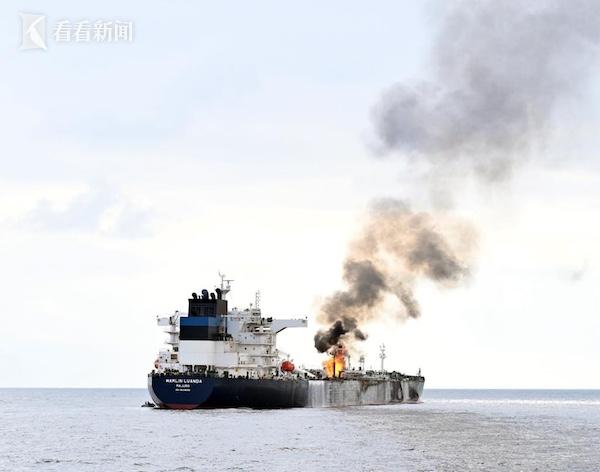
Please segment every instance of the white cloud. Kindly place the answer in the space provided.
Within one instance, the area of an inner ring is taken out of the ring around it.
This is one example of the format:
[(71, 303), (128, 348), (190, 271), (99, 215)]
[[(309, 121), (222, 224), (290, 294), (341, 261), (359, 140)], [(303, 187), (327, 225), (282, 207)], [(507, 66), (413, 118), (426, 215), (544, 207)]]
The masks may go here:
[(151, 236), (153, 232), (152, 222), (156, 214), (150, 209), (139, 206), (110, 186), (101, 183), (88, 186), (86, 190), (73, 196), (67, 203), (62, 205), (48, 198), (43, 198), (38, 201), (35, 207), (26, 213), (20, 220), (18, 226), (25, 230), (30, 230), (54, 232), (71, 232), (96, 233), (106, 236), (125, 238), (135, 238)]

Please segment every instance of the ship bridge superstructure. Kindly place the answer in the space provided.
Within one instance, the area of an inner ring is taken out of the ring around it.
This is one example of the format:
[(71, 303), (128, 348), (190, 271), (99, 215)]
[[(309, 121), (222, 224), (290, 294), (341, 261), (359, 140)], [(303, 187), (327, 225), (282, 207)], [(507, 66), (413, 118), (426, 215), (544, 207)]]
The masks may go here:
[(228, 311), (227, 293), (231, 290), (230, 282), (222, 278), (221, 286), (210, 293), (206, 290), (202, 290), (199, 295), (194, 292), (188, 300), (188, 314), (177, 312), (170, 316), (157, 318), (158, 325), (165, 327), (167, 348), (159, 353), (155, 366), (157, 373), (203, 373), (210, 375), (252, 378), (273, 378), (285, 374), (280, 370), (281, 354), (277, 349), (276, 342), (277, 334), (286, 328), (307, 326), (307, 318), (287, 319), (275, 319), (271, 317), (263, 317), (259, 306), (251, 306), (243, 311), (236, 308)]

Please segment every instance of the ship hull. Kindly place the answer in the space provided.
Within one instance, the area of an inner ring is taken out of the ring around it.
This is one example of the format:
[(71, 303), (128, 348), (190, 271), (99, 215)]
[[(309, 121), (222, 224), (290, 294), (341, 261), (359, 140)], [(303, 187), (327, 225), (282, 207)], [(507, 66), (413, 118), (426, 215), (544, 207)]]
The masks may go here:
[(148, 388), (154, 402), (159, 408), (180, 409), (211, 408), (244, 408), (267, 409), (305, 407), (331, 407), (386, 404), (395, 403), (418, 403), (422, 398), (424, 377), (405, 377), (397, 379), (323, 380), (219, 378), (189, 375), (167, 375), (149, 374), (148, 379)]
[(282, 380), (268, 379), (222, 378), (196, 376), (189, 376), (149, 375), (148, 380), (149, 392), (156, 405), (162, 408), (179, 409), (208, 408), (254, 408), (258, 409), (273, 408), (289, 408), (306, 406), (308, 399), (308, 381), (297, 379)]
[(314, 380), (309, 382), (308, 407), (335, 407), (369, 405), (379, 405), (397, 403), (420, 403), (423, 394), (424, 378), (406, 376), (398, 379), (389, 379), (325, 380)]

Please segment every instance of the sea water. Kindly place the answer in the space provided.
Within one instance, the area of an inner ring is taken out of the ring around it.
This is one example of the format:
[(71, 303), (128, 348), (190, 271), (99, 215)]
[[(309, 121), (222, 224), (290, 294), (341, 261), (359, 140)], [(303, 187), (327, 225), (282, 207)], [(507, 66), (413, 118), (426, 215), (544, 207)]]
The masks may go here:
[(0, 470), (19, 471), (311, 471), (600, 471), (600, 391), (480, 390), (425, 390), (422, 404), (334, 408), (327, 409), (315, 408), (257, 411), (247, 409), (172, 411), (139, 407), (149, 398), (145, 389), (1, 389), (0, 394)]

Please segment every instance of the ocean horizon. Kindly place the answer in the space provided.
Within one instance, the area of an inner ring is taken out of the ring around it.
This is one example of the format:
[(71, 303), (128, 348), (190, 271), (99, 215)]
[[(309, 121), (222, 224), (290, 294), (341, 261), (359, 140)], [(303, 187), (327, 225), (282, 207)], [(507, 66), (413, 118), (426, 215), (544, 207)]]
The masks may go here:
[(0, 413), (5, 437), (0, 448), (0, 470), (92, 471), (109, 470), (136, 471), (191, 471), (228, 470), (261, 471), (320, 470), (331, 467), (363, 471), (549, 470), (589, 471), (598, 470), (600, 455), (591, 445), (600, 443), (600, 390), (576, 389), (425, 389), (422, 404), (271, 410), (234, 409), (175, 411), (140, 407), (150, 397), (145, 388), (1, 388)]

